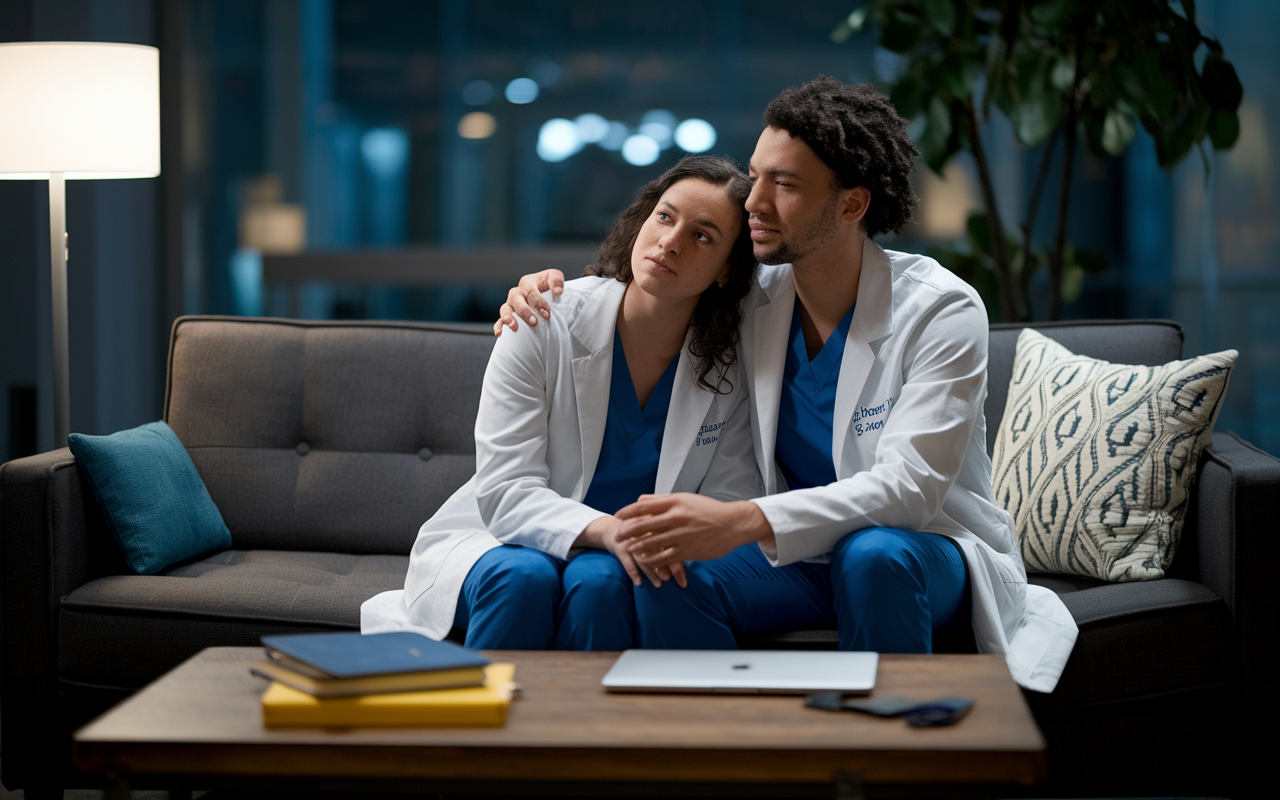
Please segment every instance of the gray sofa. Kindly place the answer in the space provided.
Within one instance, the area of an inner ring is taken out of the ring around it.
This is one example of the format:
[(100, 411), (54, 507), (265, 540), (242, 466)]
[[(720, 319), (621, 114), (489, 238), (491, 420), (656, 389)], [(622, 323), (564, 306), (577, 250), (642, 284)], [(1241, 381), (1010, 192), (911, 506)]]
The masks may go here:
[[(174, 323), (163, 416), (185, 444), (233, 535), (233, 549), (193, 560), (152, 576), (128, 575), (73, 459), (66, 448), (0, 466), (0, 567), (3, 583), (2, 778), (8, 789), (27, 787), (29, 798), (55, 787), (97, 782), (69, 769), (69, 731), (207, 645), (255, 645), (262, 634), (358, 628), (360, 603), (377, 592), (401, 586), (416, 529), (475, 468), (472, 428), (485, 363), (493, 341), (487, 327), (406, 323), (356, 323), (188, 317)], [(1260, 764), (1266, 740), (1242, 734), (1239, 716), (1276, 710), (1269, 685), (1280, 635), (1276, 598), (1266, 579), (1280, 549), (1271, 527), (1280, 496), (1280, 461), (1221, 431), (1204, 456), (1180, 551), (1167, 579), (1127, 585), (1041, 574), (1030, 579), (1059, 593), (1080, 625), (1080, 639), (1055, 693), (1027, 697), (1049, 742), (1051, 784), (1044, 791), (1078, 794), (1245, 793), (1236, 780)], [(1159, 364), (1181, 356), (1182, 333), (1174, 322), (1055, 323), (1037, 327), (1077, 352), (1121, 362)], [(992, 328), (987, 425), (990, 445), (1002, 415), (1018, 326)], [(751, 637), (744, 647), (833, 647), (833, 631), (794, 631)], [(972, 650), (971, 636), (938, 643), (939, 649)]]

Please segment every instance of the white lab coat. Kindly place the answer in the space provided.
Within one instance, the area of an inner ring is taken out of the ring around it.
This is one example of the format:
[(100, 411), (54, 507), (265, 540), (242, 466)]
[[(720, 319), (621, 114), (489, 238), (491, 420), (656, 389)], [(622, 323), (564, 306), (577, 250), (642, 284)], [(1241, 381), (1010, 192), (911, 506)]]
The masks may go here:
[(762, 267), (746, 305), (741, 344), (751, 386), (750, 401), (754, 447), (768, 495), (756, 500), (774, 530), (777, 547), (764, 553), (775, 567), (803, 560), (827, 560), (835, 544), (851, 531), (880, 526), (948, 535), (958, 542), (966, 558), (973, 601), (973, 627), (980, 652), (1005, 654), (1015, 682), (1042, 693), (1053, 690), (1074, 645), (1078, 629), (1063, 602), (1049, 589), (1028, 585), (1008, 515), (994, 501), (985, 442), (984, 404), (989, 332), (985, 308), (974, 289), (928, 257), (887, 251), (866, 240), (856, 307), (841, 364), (834, 414), (832, 453), (838, 481), (827, 486), (788, 492), (775, 467), (775, 443), (785, 360), (796, 293), (790, 266)]
[[(616, 318), (627, 285), (615, 280), (589, 277), (568, 282), (549, 319), (502, 335), (496, 343), (486, 371), (476, 425), (477, 472), (421, 528), (412, 550), (404, 591), (383, 592), (362, 604), (361, 631), (415, 630), (440, 640), (451, 628), (459, 594), (469, 570), (484, 553), (504, 543), (533, 547), (563, 559), (569, 556), (572, 544), (589, 523), (605, 514), (581, 504), (592, 482), (606, 426)], [(732, 391), (718, 395), (700, 387), (687, 339), (677, 366), (663, 438), (655, 487), (657, 493), (691, 491), (724, 500), (748, 499), (763, 493), (763, 484), (752, 454), (747, 385), (740, 364), (728, 370)]]

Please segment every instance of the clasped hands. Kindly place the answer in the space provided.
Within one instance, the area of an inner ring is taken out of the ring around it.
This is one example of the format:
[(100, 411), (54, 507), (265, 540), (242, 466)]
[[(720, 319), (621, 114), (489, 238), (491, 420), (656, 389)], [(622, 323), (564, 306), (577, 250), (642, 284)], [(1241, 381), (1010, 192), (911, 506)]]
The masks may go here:
[(644, 495), (612, 516), (599, 518), (585, 530), (580, 543), (608, 550), (620, 560), (635, 585), (640, 586), (643, 574), (657, 587), (672, 579), (682, 588), (688, 588), (683, 562), (718, 559), (745, 543), (773, 544), (773, 531), (760, 508), (749, 501), (727, 502), (691, 493), (675, 493), (662, 495)]

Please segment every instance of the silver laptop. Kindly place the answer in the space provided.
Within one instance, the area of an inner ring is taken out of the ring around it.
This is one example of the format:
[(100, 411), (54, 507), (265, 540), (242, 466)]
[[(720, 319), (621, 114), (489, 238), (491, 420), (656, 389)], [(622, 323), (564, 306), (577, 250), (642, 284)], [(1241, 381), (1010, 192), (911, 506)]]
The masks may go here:
[(861, 694), (870, 693), (874, 687), (878, 665), (878, 652), (832, 652), (696, 650), (628, 650), (623, 652), (601, 682), (608, 692), (623, 692), (769, 694), (804, 694), (821, 691), (836, 691)]

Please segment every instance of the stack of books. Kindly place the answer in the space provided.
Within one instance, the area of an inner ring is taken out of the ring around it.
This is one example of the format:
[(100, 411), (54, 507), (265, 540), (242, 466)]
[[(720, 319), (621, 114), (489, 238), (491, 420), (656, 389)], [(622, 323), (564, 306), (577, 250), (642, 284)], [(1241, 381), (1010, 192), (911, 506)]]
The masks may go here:
[(362, 635), (357, 633), (300, 634), (262, 637), (267, 659), (251, 666), (252, 672), (273, 681), (262, 697), (263, 720), (266, 727), (502, 727), (514, 690), (514, 665), (494, 664), (468, 649), (409, 632)]

